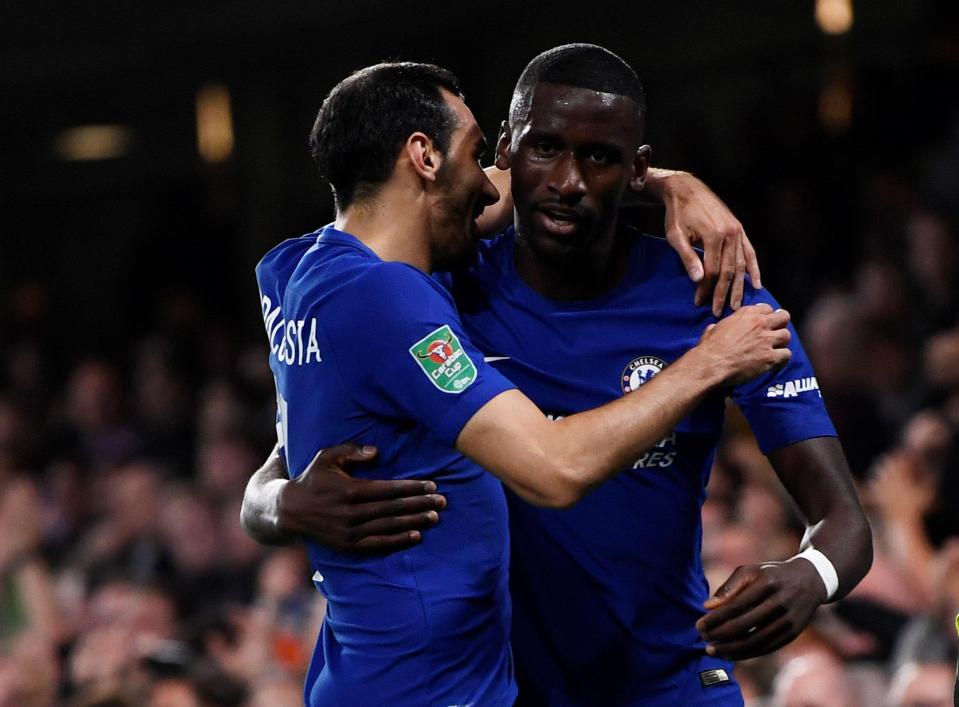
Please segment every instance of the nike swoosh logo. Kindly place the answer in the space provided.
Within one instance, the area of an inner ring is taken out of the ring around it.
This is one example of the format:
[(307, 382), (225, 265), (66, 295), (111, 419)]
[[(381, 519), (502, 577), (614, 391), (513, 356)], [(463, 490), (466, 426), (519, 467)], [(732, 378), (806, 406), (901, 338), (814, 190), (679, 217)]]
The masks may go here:
[(484, 356), (484, 362), (492, 362), (504, 360), (508, 360), (512, 357), (506, 356)]

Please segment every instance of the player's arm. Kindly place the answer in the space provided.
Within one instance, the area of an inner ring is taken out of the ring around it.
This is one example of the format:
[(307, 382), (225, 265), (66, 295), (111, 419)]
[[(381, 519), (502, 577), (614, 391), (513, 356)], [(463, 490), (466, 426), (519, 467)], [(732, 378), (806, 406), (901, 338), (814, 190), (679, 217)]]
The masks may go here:
[(511, 191), (511, 173), (509, 169), (503, 170), (495, 166), (489, 166), (483, 170), (486, 175), (494, 185), (500, 194), (498, 201), (486, 207), (476, 220), (479, 231), (484, 237), (491, 237), (499, 233), (513, 223), (514, 217), (514, 204)]
[(305, 470), (292, 481), (288, 478), (285, 462), (276, 447), (262, 467), (252, 475), (245, 492), (241, 512), (241, 525), (252, 538), (263, 544), (283, 545), (305, 536), (326, 547), (340, 551), (382, 553), (404, 549), (420, 542), (422, 532), (436, 524), (439, 511), (446, 506), (445, 498), (437, 494), (435, 482), (415, 480), (364, 480), (351, 478), (346, 471), (350, 465), (370, 461), (377, 455), (373, 447), (344, 444), (320, 452)]
[[(761, 288), (761, 275), (755, 251), (742, 226), (723, 201), (699, 179), (687, 172), (648, 168), (643, 191), (663, 203), (666, 209), (666, 238), (679, 255), (691, 279), (698, 284), (695, 295), (696, 306), (708, 302), (711, 294), (713, 314), (720, 316), (728, 296), (732, 309), (737, 309), (743, 301), (745, 272), (749, 274), (754, 287)], [(514, 206), (510, 186), (510, 171), (491, 166), (484, 171), (500, 192), (500, 198), (496, 203), (486, 207), (476, 222), (482, 234), (489, 236), (495, 235), (512, 223)], [(704, 250), (702, 260), (693, 245), (700, 245)], [(628, 196), (624, 203), (631, 203)]]
[(632, 463), (673, 429), (710, 390), (751, 378), (788, 360), (788, 314), (767, 305), (745, 308), (707, 330), (699, 344), (636, 391), (598, 408), (550, 422), (530, 400), (514, 389), (492, 398), (469, 419), (456, 439), (456, 447), (498, 477), (525, 500), (537, 505), (563, 508), (573, 504), (595, 486)]
[(814, 563), (822, 560), (800, 556), (788, 561), (739, 567), (706, 604), (709, 613), (696, 624), (714, 653), (737, 660), (765, 654), (790, 642), (805, 628), (819, 604), (844, 597), (865, 575), (872, 563), (872, 541), (870, 527), (861, 506), (839, 441), (834, 437), (817, 437), (786, 446), (769, 454), (769, 458), (780, 480), (795, 502), (808, 529), (801, 550), (812, 548), (820, 553), (832, 567), (838, 586), (828, 596), (826, 583), (830, 570), (822, 565), (819, 571)]

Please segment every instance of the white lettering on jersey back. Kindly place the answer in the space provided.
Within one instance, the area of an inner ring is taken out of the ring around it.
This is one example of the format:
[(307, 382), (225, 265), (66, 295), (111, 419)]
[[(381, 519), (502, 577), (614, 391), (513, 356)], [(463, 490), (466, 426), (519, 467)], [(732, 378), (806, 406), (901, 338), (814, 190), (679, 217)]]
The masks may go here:
[(264, 321), (272, 352), (280, 363), (288, 365), (300, 365), (323, 361), (317, 338), (317, 318), (302, 319), (286, 321), (282, 316), (279, 304), (274, 308), (271, 299), (265, 295), (261, 295), (261, 302)]
[(768, 387), (766, 395), (769, 399), (778, 397), (789, 398), (798, 397), (799, 394), (812, 391), (816, 391), (822, 398), (818, 382), (815, 377), (805, 377), (781, 383)]

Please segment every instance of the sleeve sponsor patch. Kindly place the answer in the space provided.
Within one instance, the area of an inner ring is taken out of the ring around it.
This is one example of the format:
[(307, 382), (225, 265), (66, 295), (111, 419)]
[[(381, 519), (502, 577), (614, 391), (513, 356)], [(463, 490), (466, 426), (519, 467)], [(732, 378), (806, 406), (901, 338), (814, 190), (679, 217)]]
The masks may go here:
[(435, 386), (444, 393), (457, 394), (469, 387), (477, 379), (477, 369), (448, 324), (438, 328), (411, 346), (409, 352), (420, 368)]
[(812, 391), (816, 391), (819, 397), (822, 397), (816, 377), (805, 377), (776, 384), (767, 388), (766, 398), (776, 398), (778, 397), (789, 398), (797, 397), (799, 394)]

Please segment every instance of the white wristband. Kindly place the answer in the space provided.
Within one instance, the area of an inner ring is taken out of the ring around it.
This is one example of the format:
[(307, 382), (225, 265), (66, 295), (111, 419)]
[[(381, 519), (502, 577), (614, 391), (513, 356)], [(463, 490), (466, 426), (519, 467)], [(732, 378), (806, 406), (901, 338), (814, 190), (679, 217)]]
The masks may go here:
[(792, 561), (801, 558), (808, 560), (814, 567), (824, 583), (827, 593), (827, 601), (833, 597), (839, 588), (839, 581), (838, 576), (834, 567), (830, 560), (821, 552), (810, 545), (805, 550), (786, 561)]

